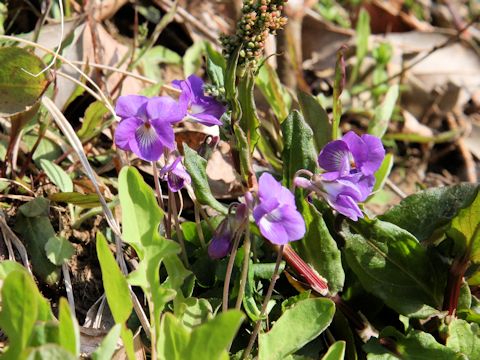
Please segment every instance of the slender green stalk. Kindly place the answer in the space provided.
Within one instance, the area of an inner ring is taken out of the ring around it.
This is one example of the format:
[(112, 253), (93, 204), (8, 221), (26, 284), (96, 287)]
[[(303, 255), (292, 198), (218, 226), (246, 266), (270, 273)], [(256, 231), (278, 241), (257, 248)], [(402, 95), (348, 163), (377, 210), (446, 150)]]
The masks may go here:
[(259, 331), (261, 325), (262, 319), (265, 315), (267, 307), (273, 292), (274, 286), (279, 276), (278, 273), (279, 266), (282, 259), (284, 245), (281, 245), (278, 251), (275, 267), (270, 284), (265, 297), (263, 303), (259, 319), (256, 323), (253, 331), (250, 337), (249, 343), (242, 356), (242, 359), (247, 359), (251, 352)]
[(234, 243), (232, 248), (227, 266), (224, 283), (222, 303), (222, 311), (225, 312), (228, 310), (229, 284), (230, 286), (231, 275), (233, 270), (234, 262), (236, 255), (239, 243), (243, 230), (241, 227), (235, 235)]
[(163, 221), (164, 219), (164, 225), (167, 238), (170, 238), (169, 230), (170, 228), (169, 224), (167, 222), (167, 215), (165, 214), (165, 210), (163, 202), (163, 198), (162, 193), (161, 186), (158, 174), (158, 169), (157, 165), (155, 161), (152, 161), (152, 168), (154, 177), (155, 189), (157, 196), (157, 200), (159, 205), (161, 209), (164, 214)]
[(201, 223), (199, 208), (200, 204), (195, 200), (194, 203), (194, 213), (196, 226), (197, 232), (201, 246), (203, 247), (201, 248), (206, 248), (206, 244), (205, 239), (202, 228)]
[(176, 232), (177, 238), (182, 250), (182, 251), (181, 255), (185, 266), (188, 268), (190, 267), (186, 250), (185, 243), (183, 238), (183, 234), (180, 225), (177, 209), (175, 197), (173, 192), (169, 189), (169, 198), (171, 198), (171, 212), (169, 208), (169, 212), (173, 215)]
[[(244, 256), (241, 276), (238, 295), (236, 302), (235, 309), (240, 310), (245, 290), (247, 279), (249, 267), (251, 242), (250, 237), (250, 225), (247, 219), (247, 222), (244, 240)], [(247, 218), (248, 220), (248, 215)]]

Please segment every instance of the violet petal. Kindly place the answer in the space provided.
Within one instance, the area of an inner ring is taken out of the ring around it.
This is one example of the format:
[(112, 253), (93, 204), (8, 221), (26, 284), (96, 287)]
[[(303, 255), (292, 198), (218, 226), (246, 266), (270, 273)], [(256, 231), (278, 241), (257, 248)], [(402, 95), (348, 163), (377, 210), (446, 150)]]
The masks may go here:
[(134, 95), (127, 95), (125, 96), (120, 96), (117, 101), (115, 108), (115, 112), (119, 117), (124, 118), (138, 117), (143, 118), (146, 114), (146, 105), (148, 101), (148, 98), (144, 96)]
[(348, 145), (342, 140), (336, 140), (330, 142), (323, 148), (318, 157), (318, 162), (319, 166), (328, 172), (337, 172), (339, 177), (348, 174), (350, 170), (350, 153)]
[(136, 131), (139, 126), (143, 125), (143, 121), (137, 118), (128, 118), (121, 121), (117, 126), (115, 133), (115, 142), (116, 146), (126, 151), (131, 151), (130, 145), (130, 141), (135, 138)]

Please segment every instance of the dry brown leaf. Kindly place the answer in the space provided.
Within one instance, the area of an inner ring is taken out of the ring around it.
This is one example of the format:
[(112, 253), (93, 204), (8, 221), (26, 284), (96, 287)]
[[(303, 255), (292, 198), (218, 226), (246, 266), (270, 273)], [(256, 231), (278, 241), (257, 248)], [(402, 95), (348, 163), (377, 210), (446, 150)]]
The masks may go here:
[(303, 65), (304, 69), (319, 71), (335, 67), (336, 54), (340, 47), (351, 40), (354, 35), (354, 30), (346, 29), (334, 26), (324, 21), (319, 14), (311, 10), (307, 10), (306, 15), (303, 20), (302, 31), (302, 51), (304, 63)]
[[(106, 65), (115, 67), (121, 70), (127, 70), (128, 61), (120, 65), (117, 65), (129, 51), (128, 47), (120, 43), (107, 32), (101, 24), (95, 24), (96, 30), (98, 35), (99, 43), (101, 47), (100, 52), (102, 55), (102, 65)], [(83, 35), (83, 61), (93, 63), (95, 62), (94, 49), (92, 41), (92, 32), (90, 27), (87, 23)], [(127, 76), (122, 82), (122, 94), (136, 94), (140, 92), (144, 86), (143, 82), (137, 79)], [(108, 78), (106, 84), (109, 90), (113, 89), (122, 78), (122, 74), (118, 73), (112, 73)]]
[(408, 134), (415, 134), (426, 137), (433, 137), (433, 132), (431, 128), (422, 124), (418, 121), (416, 117), (406, 110), (402, 110), (402, 114), (404, 119), (403, 130), (402, 132)]
[(369, 2), (365, 2), (364, 7), (368, 12), (370, 16), (370, 23), (372, 34), (380, 34), (392, 32), (404, 32), (413, 30), (426, 31), (430, 31), (433, 29), (431, 25), (423, 21), (421, 21), (411, 14), (407, 13), (402, 10), (402, 5), (403, 1), (399, 0), (382, 1), (376, 0)]

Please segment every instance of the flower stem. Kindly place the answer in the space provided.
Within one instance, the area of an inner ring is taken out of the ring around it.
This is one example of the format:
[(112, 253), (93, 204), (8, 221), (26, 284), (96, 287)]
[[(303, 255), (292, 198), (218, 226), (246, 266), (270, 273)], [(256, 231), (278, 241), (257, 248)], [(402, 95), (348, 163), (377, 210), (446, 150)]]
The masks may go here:
[(185, 243), (183, 238), (183, 234), (181, 229), (177, 210), (176, 201), (173, 191), (172, 193), (169, 188), (169, 199), (171, 196), (171, 204), (172, 210), (171, 212), (173, 215), (177, 238), (182, 250), (182, 254), (181, 255), (185, 266), (188, 268), (190, 267), (186, 250)]
[(262, 319), (265, 315), (267, 307), (273, 292), (274, 286), (279, 276), (278, 271), (281, 260), (283, 255), (284, 245), (279, 247), (275, 267), (270, 284), (263, 302), (261, 312), (259, 318), (260, 318), (256, 323), (253, 331), (250, 337), (249, 343), (242, 356), (242, 359), (247, 359), (250, 354), (258, 334), (261, 325)]
[[(154, 178), (155, 188), (157, 196), (157, 199), (159, 206), (164, 214), (163, 218), (165, 231), (170, 227), (168, 225), (167, 227), (167, 222), (163, 200), (162, 192), (159, 178), (157, 165), (155, 161), (152, 161), (152, 167)], [(169, 237), (168, 233), (167, 232), (167, 237)]]
[(303, 277), (305, 281), (309, 284), (311, 288), (320, 294), (324, 296), (328, 294), (328, 286), (326, 280), (323, 278), (316, 272), (307, 264), (300, 257), (289, 245), (286, 245), (284, 249), (284, 256), (286, 261), (297, 273)]
[[(240, 310), (245, 290), (247, 279), (249, 267), (251, 242), (250, 237), (250, 225), (247, 219), (247, 222), (244, 240), (244, 257), (243, 261), (242, 272), (239, 286), (239, 290), (236, 302), (235, 309)], [(247, 218), (248, 220), (248, 215)]]
[(444, 300), (443, 309), (448, 311), (448, 315), (454, 315), (456, 311), (458, 304), (462, 282), (465, 272), (468, 267), (468, 256), (463, 256), (454, 260), (449, 272)]
[(228, 303), (229, 287), (235, 259), (239, 243), (243, 229), (239, 229), (235, 236), (234, 243), (232, 248), (227, 266), (224, 283), (223, 293), (222, 306), (222, 311), (225, 312), (228, 310)]
[(206, 245), (202, 227), (201, 225), (201, 221), (199, 209), (200, 204), (195, 200), (194, 203), (194, 213), (196, 226), (197, 232), (202, 248), (206, 248)]

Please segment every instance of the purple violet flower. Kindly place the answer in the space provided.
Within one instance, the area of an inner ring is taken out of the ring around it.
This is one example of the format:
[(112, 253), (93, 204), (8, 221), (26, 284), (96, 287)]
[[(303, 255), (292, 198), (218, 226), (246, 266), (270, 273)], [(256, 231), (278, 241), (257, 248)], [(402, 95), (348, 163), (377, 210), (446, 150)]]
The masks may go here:
[(365, 201), (372, 192), (375, 182), (374, 173), (380, 166), (386, 153), (380, 139), (374, 136), (366, 134), (361, 137), (350, 131), (339, 140), (329, 142), (321, 151), (318, 158), (319, 166), (327, 171), (318, 175), (313, 175), (310, 180), (300, 177), (294, 179), (295, 185), (315, 192), (324, 198), (333, 209), (355, 221), (364, 215), (357, 204)]
[(219, 120), (225, 111), (225, 107), (213, 97), (209, 96), (205, 96), (203, 87), (204, 83), (202, 79), (195, 75), (191, 75), (185, 80), (176, 80), (172, 82), (174, 86), (182, 90), (179, 101), (186, 110), (187, 116), (192, 120), (208, 126), (217, 125), (222, 125), (222, 122)]
[(177, 192), (182, 189), (185, 185), (191, 183), (191, 178), (181, 161), (183, 159), (179, 156), (175, 157), (170, 158), (174, 161), (169, 161), (160, 171), (160, 177), (164, 179), (166, 178), (169, 189), (173, 192)]
[(380, 139), (371, 135), (365, 134), (360, 137), (351, 130), (343, 136), (341, 140), (335, 140), (330, 142), (323, 148), (318, 157), (319, 166), (327, 172), (324, 176), (331, 180), (359, 172), (366, 176), (373, 175), (380, 166), (385, 155), (385, 151)]
[(157, 161), (163, 153), (164, 148), (172, 149), (176, 146), (172, 124), (182, 120), (185, 115), (183, 108), (174, 99), (165, 96), (163, 97), (148, 98), (143, 96), (133, 95), (121, 96), (117, 101), (115, 111), (121, 120), (116, 129), (115, 134), (115, 144), (121, 149), (135, 153), (139, 158), (149, 161)]
[(284, 245), (291, 241), (302, 239), (306, 230), (305, 223), (301, 215), (297, 210), (293, 194), (274, 179), (272, 175), (264, 172), (259, 179), (259, 188), (258, 192), (259, 200), (259, 204), (253, 209), (253, 215), (262, 235), (272, 243), (278, 245)]

